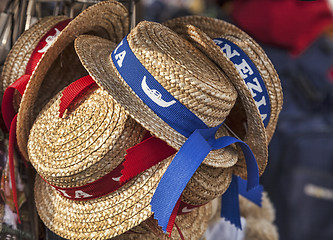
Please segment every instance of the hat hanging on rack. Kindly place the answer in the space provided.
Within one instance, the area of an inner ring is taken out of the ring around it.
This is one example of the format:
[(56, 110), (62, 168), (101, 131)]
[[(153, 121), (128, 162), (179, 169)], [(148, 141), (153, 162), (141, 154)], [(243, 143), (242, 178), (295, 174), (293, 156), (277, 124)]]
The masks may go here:
[[(215, 62), (228, 77), (237, 90), (239, 98), (230, 114), (225, 121), (228, 126), (234, 132), (249, 145), (257, 159), (260, 175), (263, 173), (267, 163), (267, 146), (273, 135), (276, 125), (279, 113), (282, 107), (282, 92), (280, 80), (272, 64), (263, 50), (253, 39), (244, 32), (235, 26), (222, 20), (199, 16), (187, 16), (169, 20), (163, 24), (166, 25), (189, 41)], [(246, 177), (245, 162), (243, 158), (235, 167), (236, 174)]]
[(34, 25), (28, 30), (23, 33), (15, 43), (8, 55), (5, 62), (1, 77), (2, 85), (5, 90), (2, 100), (1, 111), (5, 126), (9, 132), (8, 155), (8, 164), (10, 171), (10, 177), (13, 194), (13, 199), (17, 214), (19, 215), (19, 208), (17, 198), (14, 165), (14, 148), (16, 141), (16, 128), (17, 114), (20, 104), (21, 97), (34, 69), (43, 55), (46, 49), (52, 42), (62, 29), (67, 25), (70, 20), (66, 17), (62, 16), (56, 17), (47, 17), (42, 19)]
[[(75, 48), (83, 64), (96, 82), (109, 92), (111, 96), (125, 108), (133, 118), (154, 135), (166, 142), (175, 149), (179, 150), (160, 182), (152, 200), (152, 210), (155, 214), (155, 218), (165, 221), (162, 225), (164, 231), (178, 199), (193, 175), (202, 162), (208, 165), (213, 162), (226, 169), (235, 165), (238, 159), (230, 149), (234, 147), (233, 143), (240, 144), (245, 153), (249, 169), (250, 180), (248, 184), (249, 189), (258, 184), (258, 167), (252, 152), (245, 143), (235, 138), (228, 136), (228, 132), (223, 126), (223, 122), (234, 105), (237, 96), (236, 91), (222, 71), (201, 52), (174, 32), (160, 24), (145, 21), (138, 24), (128, 36), (124, 38), (113, 52), (109, 42), (92, 36), (81, 36), (76, 39)], [(222, 173), (230, 176), (220, 183), (226, 188), (230, 185), (232, 171)], [(163, 209), (166, 205), (169, 210)], [(159, 216), (160, 212), (164, 217)]]
[(44, 54), (32, 75), (26, 88), (21, 102), (17, 120), (17, 140), (19, 148), (24, 157), (28, 159), (27, 148), (27, 143), (30, 129), (37, 115), (45, 104), (62, 89), (73, 81), (88, 74), (82, 67), (74, 53), (73, 42), (77, 36), (84, 33), (91, 34), (106, 38), (118, 43), (125, 35), (128, 31), (129, 22), (127, 9), (120, 2), (108, 0), (93, 5), (81, 13), (70, 22), (63, 30)]

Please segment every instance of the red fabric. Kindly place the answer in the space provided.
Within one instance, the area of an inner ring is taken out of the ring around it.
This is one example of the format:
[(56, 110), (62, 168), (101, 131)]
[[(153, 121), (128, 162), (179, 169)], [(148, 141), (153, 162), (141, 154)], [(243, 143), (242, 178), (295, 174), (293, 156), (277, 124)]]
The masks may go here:
[(181, 240), (185, 240), (185, 239), (181, 231), (181, 230), (175, 222), (175, 225), (177, 229), (180, 236)]
[(14, 156), (14, 146), (16, 142), (16, 128), (17, 116), (16, 114), (11, 123), (9, 135), (9, 141), (8, 146), (9, 144), (8, 151), (8, 161), (10, 176), (11, 183), (12, 187), (13, 196), (13, 200), (16, 210), (19, 224), (20, 223), (21, 223), (19, 214), (19, 210), (17, 198), (16, 183), (15, 175)]
[(126, 150), (127, 154), (126, 154), (124, 163), (123, 164), (124, 168), (121, 172), (123, 176), (121, 178), (121, 182), (126, 181), (130, 179), (149, 168), (160, 162), (170, 156), (171, 156), (177, 152), (176, 150), (160, 139), (152, 136), (138, 144)]
[(255, 39), (263, 43), (283, 48), (294, 54), (299, 54), (321, 34), (325, 28), (332, 24), (332, 13), (326, 1), (324, 0), (309, 1), (287, 0), (233, 0), (233, 5), (231, 15), (232, 21)]
[(16, 113), (13, 107), (13, 98), (15, 91), (15, 89), (18, 90), (21, 95), (23, 95), (27, 84), (30, 78), (32, 73), (40, 60), (44, 53), (43, 48), (44, 50), (46, 46), (51, 44), (50, 38), (53, 39), (56, 37), (58, 32), (63, 30), (67, 25), (70, 21), (70, 19), (60, 22), (50, 29), (40, 40), (30, 57), (26, 67), (25, 74), (18, 79), (11, 85), (5, 90), (3, 97), (1, 109), (2, 109), (2, 113), (3, 119), (8, 130), (9, 131), (10, 124)]
[(178, 211), (177, 215), (183, 215), (189, 213), (194, 210), (194, 209), (199, 207), (203, 205), (193, 205), (186, 203), (182, 201), (181, 201)]
[(50, 46), (50, 43), (48, 43), (48, 39), (51, 37), (56, 37), (57, 32), (56, 29), (61, 32), (68, 24), (71, 20), (72, 19), (67, 19), (65, 20), (60, 22), (53, 27), (43, 36), (34, 50), (30, 58), (26, 68), (26, 72), (24, 73), (31, 75), (33, 72), (39, 61), (43, 55), (45, 51), (41, 52), (41, 51), (45, 46), (49, 44)]
[(121, 163), (114, 169), (109, 173), (91, 183), (87, 184), (83, 186), (68, 188), (63, 188), (55, 186), (49, 183), (44, 179), (43, 180), (53, 187), (56, 190), (64, 197), (73, 200), (87, 200), (97, 198), (108, 194), (118, 189), (126, 183), (120, 183), (121, 170), (123, 167)]
[(71, 104), (72, 103), (80, 97), (82, 93), (86, 92), (88, 89), (94, 86), (97, 86), (96, 82), (93, 80), (91, 76), (85, 76), (81, 78), (72, 83), (68, 86), (65, 89), (62, 94), (63, 94), (60, 100), (59, 111), (59, 117), (62, 117), (65, 111)]
[(9, 131), (11, 124), (12, 121), (16, 113), (13, 106), (13, 99), (15, 91), (16, 89), (22, 96), (30, 77), (30, 75), (23, 75), (5, 90), (3, 97), (1, 106), (2, 112), (2, 116), (7, 129)]
[(171, 235), (174, 223), (175, 223), (175, 219), (177, 215), (179, 207), (181, 203), (181, 197), (180, 197), (177, 202), (173, 210), (169, 219), (169, 221), (166, 229), (169, 234), (169, 237), (171, 237)]

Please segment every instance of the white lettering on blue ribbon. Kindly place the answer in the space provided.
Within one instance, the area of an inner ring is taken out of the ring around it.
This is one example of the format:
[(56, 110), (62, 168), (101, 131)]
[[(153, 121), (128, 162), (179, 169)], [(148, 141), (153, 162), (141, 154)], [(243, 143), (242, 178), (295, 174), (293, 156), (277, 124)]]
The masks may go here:
[(263, 122), (265, 127), (267, 127), (269, 121), (271, 108), (270, 108), (269, 95), (264, 82), (260, 74), (255, 65), (247, 55), (237, 45), (226, 39), (222, 38), (217, 38), (213, 40), (221, 49), (222, 52), (226, 54), (227, 58), (228, 58), (233, 62), (241, 77), (242, 77), (251, 93), (251, 94), (255, 101), (257, 107), (259, 111)]
[[(171, 127), (181, 134), (188, 138), (180, 149), (169, 166), (162, 178), (157, 188), (151, 201), (152, 210), (155, 218), (165, 232), (167, 227), (171, 214), (177, 202), (188, 182), (194, 173), (211, 150), (221, 149), (234, 143), (238, 143), (244, 154), (247, 166), (248, 177), (247, 188), (251, 189), (255, 187), (259, 184), (259, 176), (257, 163), (251, 150), (247, 144), (231, 136), (225, 136), (215, 140), (215, 133), (220, 128), (221, 124), (213, 128), (210, 128), (185, 106), (170, 94), (149, 72), (136, 57), (130, 47), (125, 37), (123, 40), (111, 54), (111, 58), (120, 75), (141, 100), (164, 121)], [(120, 52), (126, 51), (126, 58), (117, 57)], [(236, 56), (240, 54), (228, 48), (231, 56)], [(239, 214), (233, 218), (239, 218)], [(236, 213), (231, 210), (232, 214)], [(163, 95), (163, 100), (161, 104), (162, 97)]]

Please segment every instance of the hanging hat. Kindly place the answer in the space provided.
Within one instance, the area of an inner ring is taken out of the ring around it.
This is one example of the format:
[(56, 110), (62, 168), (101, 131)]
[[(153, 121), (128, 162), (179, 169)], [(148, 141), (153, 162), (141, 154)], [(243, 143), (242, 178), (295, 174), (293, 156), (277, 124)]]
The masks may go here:
[[(210, 127), (215, 127), (222, 123), (229, 113), (235, 102), (237, 95), (233, 87), (222, 72), (200, 52), (173, 32), (159, 24), (145, 21), (140, 23), (126, 38), (131, 49), (139, 61), (156, 80), (182, 104)], [(186, 140), (187, 129), (177, 131), (173, 128), (144, 103), (126, 83), (116, 68), (111, 58), (112, 49), (109, 42), (95, 37), (84, 36), (76, 41), (76, 50), (84, 66), (97, 83), (105, 89), (128, 111), (131, 116), (154, 135), (166, 142), (178, 150)], [(173, 105), (177, 106), (175, 98), (169, 101), (160, 92), (150, 85), (148, 77), (143, 72), (143, 76), (135, 76), (143, 93), (159, 108), (166, 109)], [(234, 165), (237, 159), (224, 156), (225, 149), (213, 150), (205, 159), (208, 165), (214, 163), (224, 167), (229, 167)], [(119, 56), (118, 63), (122, 64), (125, 54)], [(187, 119), (179, 123), (178, 128), (184, 127)], [(183, 116), (175, 113), (178, 121)], [(121, 41), (120, 46), (125, 42)]]
[[(175, 18), (169, 21), (164, 24), (188, 40), (217, 64), (223, 70), (237, 90), (239, 98), (236, 103), (234, 108), (226, 120), (226, 124), (243, 140), (248, 144), (256, 157), (258, 163), (260, 175), (262, 174), (267, 164), (267, 145), (274, 133), (279, 113), (282, 107), (282, 91), (280, 81), (276, 72), (272, 64), (262, 49), (251, 37), (235, 26), (224, 21), (207, 17), (195, 16)], [(236, 173), (246, 178), (245, 163), (244, 158), (236, 164)]]
[(30, 79), (21, 102), (17, 122), (17, 140), (19, 148), (23, 155), (28, 159), (27, 152), (27, 143), (30, 129), (37, 115), (46, 103), (62, 89), (73, 81), (88, 74), (81, 65), (74, 53), (73, 42), (77, 36), (84, 33), (91, 34), (110, 39), (114, 42), (119, 42), (128, 31), (129, 22), (127, 9), (119, 2), (110, 0), (98, 3), (86, 9), (71, 21), (61, 32), (45, 52)]
[(119, 179), (121, 175), (122, 162), (126, 153), (126, 149), (141, 141), (146, 130), (127, 115), (122, 107), (114, 101), (104, 89), (95, 87), (79, 94), (79, 100), (74, 101), (64, 113), (62, 117), (59, 116), (59, 109), (67, 88), (74, 85), (76, 81), (52, 99), (41, 111), (32, 127), (28, 144), (28, 151), (31, 162), (41, 177), (37, 176), (35, 188), (35, 198), (37, 210), (42, 220), (47, 227), (62, 237), (82, 239), (109, 238), (120, 234), (141, 223), (152, 215), (149, 203), (157, 184), (171, 159), (166, 160), (147, 170), (127, 183), (120, 183)]
[[(2, 99), (1, 110), (3, 122), (9, 133), (8, 154), (8, 164), (10, 171), (10, 178), (13, 194), (13, 199), (17, 214), (19, 214), (19, 207), (17, 199), (15, 170), (14, 163), (14, 148), (16, 140), (16, 128), (17, 112), (20, 105), (20, 101), (26, 85), (39, 61), (48, 47), (60, 32), (70, 21), (67, 17), (61, 16), (55, 17), (47, 17), (42, 19), (22, 34), (18, 39), (9, 53), (5, 62), (1, 77), (2, 84), (5, 91)], [(47, 95), (48, 91), (44, 94)]]
[(21, 35), (15, 43), (7, 56), (1, 75), (2, 87), (5, 91), (2, 103), (2, 113), (7, 129), (9, 130), (11, 122), (19, 108), (22, 93), (23, 93), (25, 86), (36, 66), (47, 48), (63, 28), (67, 25), (70, 20), (64, 16), (50, 16), (42, 19), (36, 23), (23, 33)]
[[(243, 142), (230, 136), (222, 124), (234, 105), (237, 95), (235, 90), (223, 72), (202, 53), (183, 38), (161, 24), (144, 21), (136, 26), (121, 42), (114, 51), (109, 41), (93, 36), (79, 36), (75, 42), (76, 51), (81, 61), (91, 76), (98, 84), (108, 91), (113, 98), (124, 107), (133, 118), (154, 135), (167, 143), (178, 151), (168, 169), (161, 180), (152, 200), (152, 210), (156, 219), (161, 219), (160, 213), (164, 215), (161, 225), (165, 231), (170, 216), (187, 183), (203, 161), (206, 165), (211, 165), (226, 169), (235, 165), (238, 159), (231, 150), (234, 146), (230, 144), (238, 142), (244, 150), (250, 166), (252, 179), (249, 183), (249, 189), (258, 184), (258, 168), (254, 157), (248, 146)], [(222, 173), (228, 175), (219, 183), (226, 189), (230, 185), (232, 171)], [(147, 150), (147, 155), (151, 154)], [(201, 180), (205, 179), (204, 175)]]

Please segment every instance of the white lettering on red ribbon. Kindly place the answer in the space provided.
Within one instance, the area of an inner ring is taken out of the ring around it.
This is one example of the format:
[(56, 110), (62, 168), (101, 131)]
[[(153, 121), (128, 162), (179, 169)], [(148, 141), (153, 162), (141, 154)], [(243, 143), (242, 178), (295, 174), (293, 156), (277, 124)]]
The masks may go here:
[(122, 175), (116, 178), (113, 178), (111, 179), (117, 182), (120, 182), (120, 177), (121, 179)]
[(186, 206), (182, 209), (182, 213), (187, 213), (191, 212), (196, 208), (189, 208)]
[(66, 193), (66, 190), (58, 189), (54, 187), (54, 189), (60, 193), (62, 195), (67, 198), (72, 198), (70, 199), (76, 198), (74, 199), (85, 198), (92, 197), (94, 196), (87, 193), (82, 191), (83, 190), (78, 190), (74, 191), (74, 196), (69, 195), (70, 193), (71, 195), (71, 193), (67, 191)]
[(46, 51), (52, 44), (60, 33), (62, 31), (60, 31), (56, 28), (54, 28), (56, 32), (55, 35), (51, 36), (53, 35), (47, 36), (47, 38), (45, 40), (46, 44), (43, 48), (37, 51), (39, 53), (45, 53)]
[(94, 195), (91, 195), (80, 190), (76, 191), (75, 192), (75, 198), (84, 198), (91, 197)]

